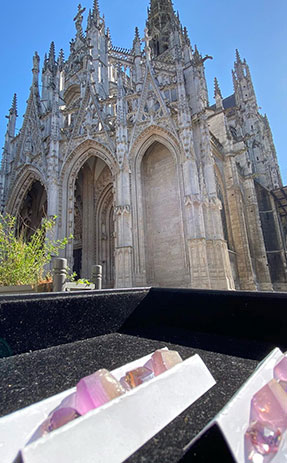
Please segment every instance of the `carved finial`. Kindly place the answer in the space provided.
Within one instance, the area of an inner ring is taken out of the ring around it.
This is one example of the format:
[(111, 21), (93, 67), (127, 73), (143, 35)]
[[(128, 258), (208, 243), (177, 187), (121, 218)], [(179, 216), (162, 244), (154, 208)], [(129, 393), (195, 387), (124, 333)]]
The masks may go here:
[(218, 95), (222, 100), (222, 95), (219, 85), (217, 78), (215, 76), (214, 81), (214, 97), (215, 99)]
[(190, 46), (190, 40), (188, 34), (187, 28), (185, 26), (183, 30), (183, 35), (185, 43)]
[(94, 20), (97, 16), (97, 19), (100, 15), (99, 4), (98, 0), (94, 0), (93, 5), (93, 14)]
[(50, 66), (54, 66), (55, 62), (55, 46), (54, 41), (52, 41), (50, 47), (48, 61)]
[(223, 110), (223, 100), (222, 95), (217, 78), (215, 76), (214, 83), (214, 97), (216, 101), (216, 108), (221, 110), (222, 108)]
[(82, 8), (81, 4), (79, 4), (78, 7), (78, 12), (74, 19), (76, 27), (77, 33), (78, 36), (82, 36), (83, 32), (82, 30), (83, 14), (85, 12), (86, 8)]
[(36, 51), (33, 57), (33, 72), (38, 73), (39, 73), (39, 68), (40, 58), (37, 52), (38, 51)]
[(13, 97), (11, 108), (9, 112), (10, 112), (10, 115), (14, 114), (14, 115), (18, 116), (17, 109), (17, 97), (16, 92)]
[(57, 63), (58, 63), (59, 69), (62, 70), (64, 65), (65, 60), (64, 57), (64, 53), (63, 49), (60, 49), (60, 50)]
[(241, 60), (240, 55), (238, 49), (236, 49), (236, 59), (237, 63), (241, 63)]
[(136, 56), (140, 56), (141, 54), (141, 41), (138, 28), (137, 26), (135, 29), (135, 34), (133, 42), (133, 51)]
[(139, 30), (138, 27), (135, 27), (135, 38), (136, 40), (140, 40)]

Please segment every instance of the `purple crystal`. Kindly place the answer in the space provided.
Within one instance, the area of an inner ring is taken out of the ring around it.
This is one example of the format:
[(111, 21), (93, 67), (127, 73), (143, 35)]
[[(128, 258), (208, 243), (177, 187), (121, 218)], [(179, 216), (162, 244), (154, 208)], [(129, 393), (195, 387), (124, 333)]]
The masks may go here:
[(245, 434), (245, 458), (246, 462), (261, 463), (267, 463), (272, 460), (278, 451), (282, 437), (282, 433), (278, 428), (274, 428), (268, 424), (261, 422), (252, 422), (250, 426)]
[(274, 378), (276, 379), (286, 392), (287, 392), (287, 358), (285, 357), (275, 366), (274, 371)]
[(58, 428), (79, 417), (80, 415), (76, 409), (76, 394), (74, 393), (64, 399), (59, 406), (50, 413), (48, 417), (37, 429), (31, 438), (28, 443), (29, 444), (34, 441), (54, 430)]
[(287, 428), (287, 394), (277, 382), (274, 378), (253, 396), (251, 403), (250, 422), (261, 422), (271, 426), (272, 429), (277, 428), (282, 432)]
[(50, 431), (54, 430), (79, 417), (80, 415), (76, 410), (70, 407), (65, 407), (67, 408), (59, 408), (55, 410), (52, 414), (50, 418)]
[(76, 410), (82, 415), (125, 393), (126, 391), (117, 379), (109, 372), (105, 369), (102, 369), (91, 375), (81, 379), (77, 385), (76, 400)]

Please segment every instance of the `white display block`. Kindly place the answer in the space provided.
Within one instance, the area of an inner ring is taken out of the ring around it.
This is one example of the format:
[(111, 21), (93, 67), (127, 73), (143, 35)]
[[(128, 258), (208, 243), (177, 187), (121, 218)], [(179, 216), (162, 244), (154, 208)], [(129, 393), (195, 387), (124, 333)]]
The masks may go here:
[[(273, 379), (273, 372), (274, 368), (281, 360), (284, 356), (280, 349), (276, 348), (270, 354), (264, 361), (260, 363), (256, 370), (248, 380), (215, 418), (200, 434), (195, 440), (203, 434), (213, 425), (217, 423), (220, 428), (231, 451), (237, 463), (245, 463), (244, 446), (244, 435), (249, 425), (251, 401), (255, 393), (265, 386), (269, 381)], [(285, 433), (280, 445), (280, 449), (276, 456), (272, 459), (272, 463), (287, 463), (287, 433)]]
[[(166, 372), (102, 406), (73, 421), (30, 444), (25, 446), (37, 428), (47, 417), (52, 410), (58, 406), (63, 399), (75, 391), (74, 388), (40, 402), (0, 419), (0, 462), (12, 463), (20, 449), (24, 463), (49, 463), (53, 462), (70, 463), (88, 462), (93, 463), (121, 463), (212, 387), (215, 381), (204, 363), (198, 355), (194, 355)], [(128, 371), (144, 364), (151, 357), (148, 355), (113, 371), (114, 376), (119, 379)]]

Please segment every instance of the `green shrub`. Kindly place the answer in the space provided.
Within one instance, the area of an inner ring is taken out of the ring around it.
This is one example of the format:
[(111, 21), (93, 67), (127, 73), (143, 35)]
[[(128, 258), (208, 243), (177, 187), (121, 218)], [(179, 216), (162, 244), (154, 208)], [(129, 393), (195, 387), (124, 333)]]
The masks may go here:
[(41, 225), (32, 235), (29, 241), (26, 241), (23, 230), (17, 238), (15, 231), (16, 229), (16, 218), (7, 214), (0, 214), (0, 285), (4, 286), (21, 284), (34, 286), (48, 277), (49, 271), (45, 268), (51, 260), (53, 256), (58, 256), (60, 250), (65, 248), (71, 237), (60, 240), (54, 240), (48, 237), (51, 233), (56, 221), (56, 217), (43, 220)]

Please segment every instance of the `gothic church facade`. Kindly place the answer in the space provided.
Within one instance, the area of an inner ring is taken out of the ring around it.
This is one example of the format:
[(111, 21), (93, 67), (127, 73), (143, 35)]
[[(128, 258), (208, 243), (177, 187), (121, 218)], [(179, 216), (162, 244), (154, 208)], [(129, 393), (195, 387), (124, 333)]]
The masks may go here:
[(205, 77), (204, 64), (209, 56), (202, 57), (197, 48), (191, 45), (187, 30), (183, 28), (170, 0), (150, 0), (144, 40), (140, 38), (137, 27), (131, 49), (122, 49), (114, 46), (96, 0), (88, 15), (86, 33), (83, 32), (83, 10), (80, 4), (75, 18), (76, 34), (70, 45), (70, 56), (65, 60), (62, 50), (56, 60), (54, 42), (44, 60), (42, 71), (42, 91), (39, 87), (40, 64), (38, 53), (34, 54), (32, 85), (21, 132), (15, 137), (17, 111), (16, 96), (10, 110), (1, 170), (1, 208), (18, 217), (21, 225), (33, 229), (39, 225), (43, 217), (57, 215), (57, 234), (59, 238), (73, 234), (74, 238), (65, 251), (70, 267), (83, 277), (91, 277), (92, 266), (100, 263), (103, 267), (104, 287), (155, 286), (255, 290), (286, 290), (286, 230), (275, 192), (283, 192), (275, 150), (267, 118), (260, 115), (248, 65), (237, 52), (233, 73), (234, 94), (224, 99), (215, 79), (215, 104), (210, 105)]

